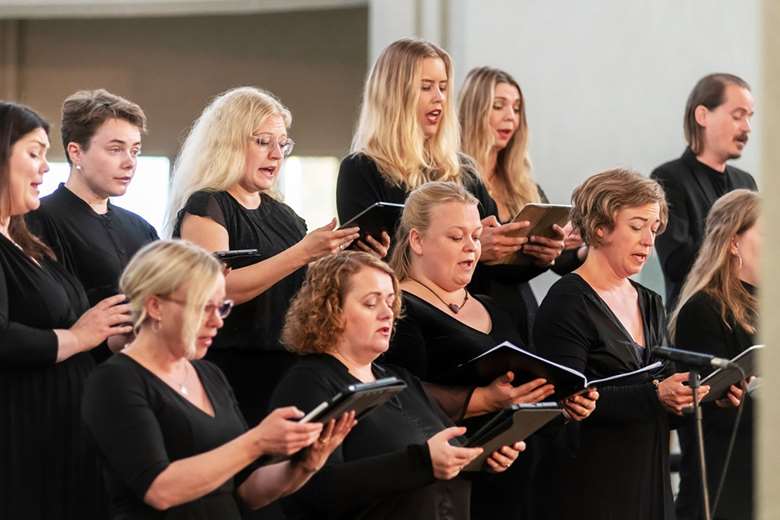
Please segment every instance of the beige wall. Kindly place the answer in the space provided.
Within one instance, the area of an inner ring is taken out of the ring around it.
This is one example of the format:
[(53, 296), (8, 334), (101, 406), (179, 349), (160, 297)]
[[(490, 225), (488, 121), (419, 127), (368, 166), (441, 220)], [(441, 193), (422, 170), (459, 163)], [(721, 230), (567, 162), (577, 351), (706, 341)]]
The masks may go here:
[[(71, 20), (0, 21), (0, 38), (4, 50), (0, 52), (0, 97), (13, 98), (29, 104), (56, 124), (62, 99), (77, 89), (103, 87), (141, 104), (149, 118), (149, 133), (144, 142), (144, 154), (174, 157), (186, 130), (212, 96), (233, 86), (256, 85), (274, 92), (292, 110), (294, 122), (290, 134), (296, 141), (299, 155), (343, 155), (349, 146), (367, 65), (367, 8), (353, 8), (232, 16)], [(62, 158), (60, 143), (53, 143), (52, 159)], [(54, 124), (52, 141), (57, 141), (59, 128)], [(13, 52), (6, 42), (18, 42)]]

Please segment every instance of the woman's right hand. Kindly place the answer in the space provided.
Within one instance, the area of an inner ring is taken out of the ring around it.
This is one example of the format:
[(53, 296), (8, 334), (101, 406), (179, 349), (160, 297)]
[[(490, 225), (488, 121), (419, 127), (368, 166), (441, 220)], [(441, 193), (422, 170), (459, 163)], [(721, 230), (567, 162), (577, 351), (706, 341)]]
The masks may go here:
[(366, 235), (366, 241), (358, 240), (356, 244), (358, 249), (372, 254), (381, 260), (385, 258), (389, 252), (391, 240), (389, 235), (386, 231), (382, 231), (381, 236), (381, 242), (370, 235)]
[(485, 413), (500, 410), (515, 404), (540, 402), (554, 393), (554, 386), (541, 377), (519, 386), (511, 385), (515, 375), (510, 371), (494, 380), (489, 386), (476, 388), (477, 398)]
[(359, 227), (354, 227), (343, 229), (336, 229), (336, 220), (335, 217), (327, 225), (320, 227), (309, 233), (297, 244), (301, 249), (304, 259), (307, 264), (330, 254), (334, 254), (344, 249), (353, 241), (359, 237)]
[(85, 312), (69, 330), (77, 339), (79, 351), (86, 351), (98, 346), (110, 336), (132, 333), (133, 328), (131, 324), (132, 317), (130, 305), (125, 303), (126, 297), (121, 293), (102, 300)]
[(482, 453), (482, 448), (468, 448), (453, 446), (448, 442), (452, 439), (466, 433), (466, 427), (451, 427), (441, 431), (430, 438), (427, 442), (430, 452), (433, 469), (434, 477), (440, 480), (449, 480), (455, 478), (465, 466)]
[(323, 423), (301, 423), (297, 420), (304, 416), (303, 412), (293, 406), (275, 409), (251, 430), (255, 433), (255, 444), (257, 448), (257, 456), (269, 454), (291, 455), (312, 444), (318, 440), (323, 427)]
[[(660, 382), (657, 386), (657, 392), (659, 401), (668, 409), (678, 415), (682, 415), (684, 409), (693, 405), (693, 392), (689, 385), (683, 384), (688, 380), (689, 372), (684, 373), (676, 373)], [(699, 388), (697, 392), (697, 401), (699, 401), (709, 392), (710, 386), (704, 385)]]
[(480, 260), (487, 263), (496, 263), (507, 256), (518, 251), (522, 246), (528, 242), (528, 237), (515, 237), (510, 235), (530, 226), (530, 221), (513, 222), (504, 224), (500, 224), (496, 217), (492, 215), (482, 220), (483, 230), (480, 238), (481, 244), (481, 251)]

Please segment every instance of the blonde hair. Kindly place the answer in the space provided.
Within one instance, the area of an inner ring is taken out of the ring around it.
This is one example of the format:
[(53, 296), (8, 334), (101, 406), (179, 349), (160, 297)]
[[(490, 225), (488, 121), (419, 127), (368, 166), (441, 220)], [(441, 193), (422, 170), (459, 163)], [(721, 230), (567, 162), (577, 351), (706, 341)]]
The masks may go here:
[(730, 252), (731, 245), (734, 239), (747, 231), (755, 225), (759, 217), (760, 209), (760, 199), (757, 193), (744, 189), (739, 189), (728, 193), (717, 200), (712, 207), (706, 219), (705, 236), (697, 257), (683, 287), (669, 322), (670, 337), (674, 340), (680, 310), (693, 296), (700, 292), (708, 293), (719, 306), (721, 318), (726, 326), (732, 329), (728, 319), (730, 315), (738, 325), (750, 333), (755, 333), (758, 304), (758, 299), (745, 288), (738, 277), (739, 259)]
[(244, 174), (246, 155), (252, 134), (271, 116), (281, 116), (286, 128), (291, 125), (292, 118), (288, 109), (270, 93), (254, 87), (240, 87), (222, 93), (209, 104), (194, 123), (175, 162), (169, 200), (167, 207), (164, 230), (166, 236), (171, 236), (180, 211), (192, 194), (200, 190), (225, 191), (239, 182)]
[[(457, 118), (451, 96), (454, 92), (452, 61), (448, 53), (431, 42), (415, 39), (401, 39), (386, 47), (371, 69), (365, 85), (358, 125), (353, 140), (351, 152), (363, 153), (375, 162), (380, 172), (393, 184), (412, 189), (430, 180), (459, 181), (460, 173), (458, 154), (460, 142)], [(447, 76), (447, 96), (443, 103), (440, 123), (436, 135), (425, 139), (417, 114), (417, 107), (420, 94), (422, 62), (427, 58), (440, 58), (445, 65)]]
[(665, 230), (668, 219), (668, 209), (663, 188), (655, 181), (645, 177), (634, 171), (623, 169), (613, 169), (591, 176), (575, 189), (572, 195), (572, 203), (571, 220), (574, 227), (579, 230), (584, 241), (593, 247), (598, 247), (603, 244), (603, 240), (596, 232), (600, 228), (610, 231), (614, 229), (616, 215), (620, 209), (655, 203), (659, 204), (659, 215), (660, 225), (656, 234), (661, 234)]
[(478, 205), (478, 200), (461, 185), (450, 182), (429, 182), (412, 191), (406, 200), (405, 205), (400, 222), (396, 231), (395, 247), (389, 263), (400, 280), (404, 281), (410, 276), (412, 260), (411, 248), (409, 238), (411, 230), (414, 229), (423, 234), (430, 226), (433, 211), (437, 206), (452, 202), (458, 202), (464, 204)]
[(475, 159), (479, 166), (480, 175), (487, 182), (485, 167), (492, 149), (495, 144), (495, 133), (491, 128), (489, 122), (494, 103), (496, 86), (502, 82), (516, 88), (518, 92), (520, 105), (519, 125), (505, 148), (499, 151), (497, 155), (494, 175), (490, 180), (492, 193), (499, 196), (511, 215), (516, 215), (525, 204), (541, 200), (538, 188), (531, 175), (532, 167), (528, 152), (528, 126), (523, 93), (517, 81), (508, 73), (502, 70), (489, 67), (481, 67), (470, 70), (466, 78), (460, 95), (459, 108), (459, 115), (461, 127), (462, 151)]
[(181, 331), (186, 347), (187, 358), (192, 358), (195, 354), (195, 341), (204, 317), (203, 309), (214, 290), (222, 269), (220, 263), (209, 253), (194, 244), (181, 240), (161, 240), (148, 244), (136, 253), (126, 267), (119, 281), (120, 292), (126, 295), (131, 307), (134, 329), (136, 334), (148, 319), (145, 304), (149, 297), (154, 296), (166, 297), (183, 286), (187, 287)]
[(374, 256), (364, 252), (346, 251), (335, 255), (326, 256), (309, 266), (303, 285), (290, 304), (281, 336), (282, 342), (289, 351), (300, 354), (326, 353), (333, 351), (340, 335), (344, 332), (345, 324), (342, 316), (345, 296), (351, 287), (350, 283), (353, 276), (364, 269), (375, 269), (391, 276), (395, 297), (392, 308), (395, 320), (400, 317), (401, 303), (399, 283), (393, 270), (385, 263)]

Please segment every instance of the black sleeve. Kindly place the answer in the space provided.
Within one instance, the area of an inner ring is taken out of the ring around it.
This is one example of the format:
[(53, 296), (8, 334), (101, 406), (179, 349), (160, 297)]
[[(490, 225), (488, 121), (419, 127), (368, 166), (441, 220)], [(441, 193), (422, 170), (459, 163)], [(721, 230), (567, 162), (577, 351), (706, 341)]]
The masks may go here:
[(82, 404), (82, 417), (108, 467), (141, 501), (156, 477), (171, 464), (165, 448), (164, 439), (140, 375), (127, 366), (108, 364), (103, 364), (94, 371), (87, 381)]
[(183, 208), (180, 213), (179, 224), (185, 214), (190, 214), (211, 219), (212, 220), (223, 227), (226, 227), (226, 222), (224, 214), (214, 193), (202, 191), (192, 194)]
[(669, 279), (682, 285), (696, 257), (700, 244), (695, 243), (692, 239), (690, 228), (690, 220), (684, 188), (677, 178), (674, 172), (670, 172), (660, 167), (653, 172), (651, 177), (660, 183), (665, 191), (669, 214), (666, 230), (656, 238), (656, 247), (664, 274)]
[[(551, 292), (541, 305), (534, 324), (534, 341), (539, 354), (555, 362), (584, 373), (586, 368), (590, 346), (596, 337), (594, 325), (588, 317), (587, 308), (590, 304), (579, 294), (572, 292)], [(610, 423), (617, 423), (633, 421), (644, 421), (657, 414), (661, 406), (652, 382), (616, 387), (603, 387), (599, 389), (600, 396), (595, 410), (587, 420), (591, 422)]]
[[(363, 508), (379, 500), (429, 484), (434, 480), (431, 460), (427, 444), (421, 445), (411, 445), (403, 450), (345, 462), (343, 443), (331, 455), (326, 464), (304, 487), (287, 499), (308, 512), (329, 517), (336, 517), (349, 511)], [(320, 403), (333, 397), (334, 390), (317, 371), (293, 368), (278, 385), (271, 400), (271, 408), (293, 405), (307, 412)]]
[(55, 331), (35, 328), (19, 323), (11, 321), (9, 317), (9, 300), (5, 272), (1, 263), (0, 266), (0, 367), (6, 368), (44, 366), (56, 364), (58, 349), (58, 340)]
[(343, 223), (352, 218), (372, 204), (381, 201), (381, 192), (380, 188), (382, 180), (381, 176), (374, 162), (363, 154), (353, 154), (344, 158), (341, 162), (337, 179), (336, 194), (336, 203), (339, 222)]
[(583, 264), (585, 260), (580, 260), (577, 255), (579, 248), (574, 249), (564, 250), (559, 257), (555, 260), (555, 264), (551, 268), (552, 271), (561, 276), (569, 273), (575, 270)]

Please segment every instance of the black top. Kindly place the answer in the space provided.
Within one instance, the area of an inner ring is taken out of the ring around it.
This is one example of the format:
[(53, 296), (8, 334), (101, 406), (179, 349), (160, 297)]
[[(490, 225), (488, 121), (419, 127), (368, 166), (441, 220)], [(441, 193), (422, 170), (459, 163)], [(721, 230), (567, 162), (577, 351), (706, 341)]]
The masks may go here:
[(247, 429), (228, 383), (217, 367), (207, 361), (197, 360), (192, 362), (215, 412), (213, 417), (194, 405), (151, 372), (125, 354), (117, 354), (97, 368), (87, 382), (83, 403), (83, 418), (100, 452), (111, 501), (111, 519), (241, 519), (235, 491), (236, 479), (230, 479), (204, 497), (160, 513), (142, 500), (152, 483), (172, 462), (212, 450), (241, 435)]
[[(727, 315), (728, 325), (721, 317), (719, 303), (706, 293), (698, 292), (681, 308), (678, 318), (675, 346), (724, 358), (732, 358), (756, 343), (756, 337), (737, 324), (731, 315)], [(754, 401), (749, 395), (745, 400), (743, 413), (723, 492), (716, 514), (717, 518), (727, 520), (750, 520), (753, 516), (753, 439)], [(713, 403), (705, 403), (702, 410), (705, 449), (710, 495), (713, 499), (722, 472), (723, 464), (736, 414), (736, 407), (721, 408)], [(698, 463), (692, 417), (687, 417), (683, 427), (678, 429), (682, 452), (680, 489), (677, 499), (677, 520), (696, 520), (703, 518)], [(756, 291), (752, 286), (744, 284), (749, 291)]]
[[(229, 249), (259, 249), (258, 262), (273, 257), (299, 242), (306, 234), (306, 223), (290, 207), (266, 194), (261, 194), (261, 203), (257, 209), (247, 209), (226, 192), (211, 192), (201, 191), (193, 194), (178, 215), (173, 235), (180, 236), (180, 226), (185, 213), (208, 218), (225, 228), (229, 235)], [(291, 299), (302, 285), (306, 270), (302, 267), (251, 300), (236, 306), (215, 339), (211, 349), (269, 350), (284, 351), (279, 340), (281, 327)]]
[(750, 174), (730, 165), (721, 173), (698, 161), (690, 148), (687, 148), (680, 158), (661, 165), (652, 172), (651, 177), (659, 182), (664, 188), (669, 208), (669, 220), (666, 231), (657, 237), (656, 245), (665, 279), (667, 310), (673, 308), (686, 277), (691, 268), (703, 241), (706, 217), (710, 209), (719, 196), (735, 189), (744, 188), (756, 191), (758, 187)]
[(88, 204), (67, 188), (63, 183), (51, 194), (42, 198), (39, 209), (29, 214), (27, 220), (30, 228), (50, 246), (60, 262), (79, 279), (86, 291), (91, 307), (103, 299), (117, 293), (119, 277), (133, 255), (146, 244), (158, 239), (155, 229), (139, 215), (108, 202), (108, 211), (104, 214), (98, 214)]
[[(550, 500), (549, 507), (561, 509), (549, 517), (560, 519), (612, 519), (653, 520), (674, 518), (668, 465), (669, 443), (669, 421), (667, 413), (659, 401), (651, 378), (663, 378), (663, 374), (642, 374), (628, 384), (601, 388), (596, 409), (589, 418), (579, 423), (570, 423), (570, 454), (561, 453), (552, 487), (566, 496), (566, 500)], [(564, 276), (551, 287), (539, 310), (534, 330), (535, 344), (540, 355), (581, 372), (590, 380), (638, 369), (654, 361), (651, 347), (665, 344), (665, 314), (660, 296), (633, 281), (644, 325), (646, 348), (638, 346), (607, 305), (583, 278), (573, 273)]]
[[(452, 424), (428, 397), (418, 379), (404, 369), (374, 365), (373, 372), (377, 378), (395, 376), (405, 381), (410, 386), (389, 401), (361, 419), (339, 448), (334, 451), (324, 467), (299, 491), (283, 501), (288, 518), (398, 519), (421, 518), (436, 520), (453, 520), (468, 519), (470, 485), (459, 477), (450, 481), (434, 480), (427, 440)], [(288, 372), (275, 391), (272, 401), (274, 407), (294, 405), (305, 412), (332, 397), (346, 386), (360, 382), (335, 358), (326, 354), (305, 356)]]
[(54, 329), (68, 329), (89, 305), (78, 281), (54, 261), (43, 259), (39, 266), (4, 235), (0, 235), (0, 426), (0, 518), (46, 519), (51, 518), (98, 518), (101, 512), (102, 489), (96, 457), (86, 441), (86, 435), (79, 417), (79, 407), (84, 381), (95, 364), (89, 353), (79, 353), (57, 364), (58, 341)]

